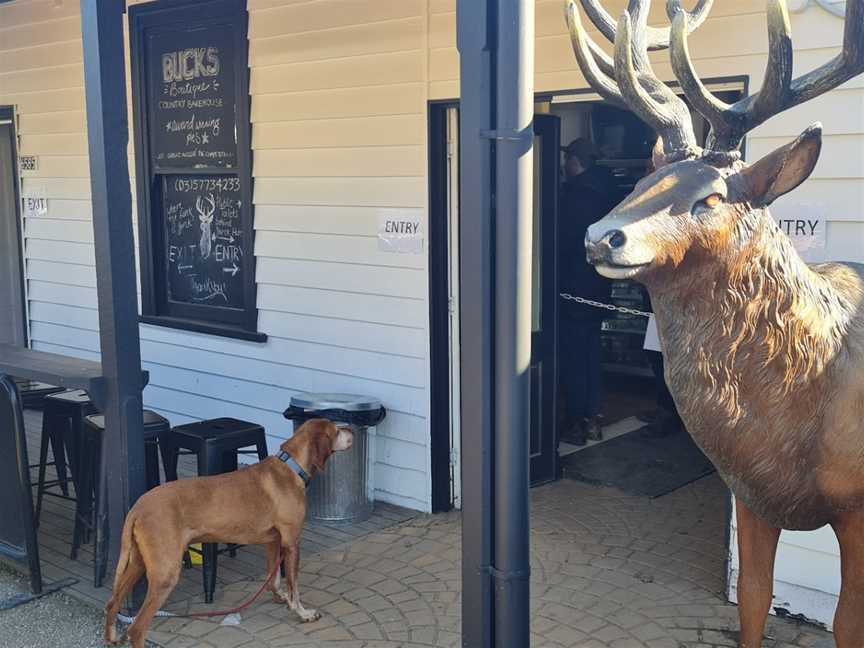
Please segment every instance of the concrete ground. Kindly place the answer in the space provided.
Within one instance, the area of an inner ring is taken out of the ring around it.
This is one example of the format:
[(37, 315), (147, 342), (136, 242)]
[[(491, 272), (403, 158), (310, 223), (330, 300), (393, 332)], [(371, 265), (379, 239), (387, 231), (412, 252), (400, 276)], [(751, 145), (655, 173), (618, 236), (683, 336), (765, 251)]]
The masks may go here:
[[(532, 490), (532, 648), (718, 648), (736, 645), (737, 610), (725, 602), (726, 492), (718, 477), (708, 477), (665, 497), (653, 500), (566, 480)], [(175, 619), (157, 621), (150, 637), (165, 647), (232, 648), (292, 647), (297, 648), (389, 648), (454, 647), (460, 645), (461, 612), (460, 519), (456, 513), (418, 518), (301, 560), (303, 602), (318, 609), (323, 615), (321, 621), (302, 625), (285, 606), (265, 599), (243, 613), (240, 626), (227, 627), (199, 620)], [(772, 617), (768, 631), (767, 648), (826, 648), (833, 645), (829, 633)], [(217, 594), (217, 606), (230, 607), (258, 590), (261, 577), (230, 585)], [(187, 600), (172, 605), (176, 610), (202, 609), (201, 601)]]
[[(0, 611), (0, 646), (7, 648), (94, 648), (103, 646), (101, 638), (101, 613), (92, 606), (61, 593), (56, 593), (12, 609)], [(0, 602), (20, 594), (29, 594), (28, 582), (18, 574), (0, 565)]]
[[(726, 493), (717, 477), (709, 477), (655, 501), (567, 480), (532, 490), (532, 648), (716, 648), (736, 646), (737, 612), (724, 600)], [(460, 645), (461, 612), (460, 519), (458, 514), (419, 517), (301, 559), (302, 598), (307, 606), (317, 608), (324, 616), (315, 623), (301, 624), (287, 608), (264, 597), (241, 615), (240, 625), (228, 626), (196, 619), (160, 619), (154, 625), (149, 639), (164, 648), (403, 648), (454, 647)], [(98, 645), (99, 613), (57, 594), (10, 612), (0, 612), (0, 646), (11, 648), (86, 648)], [(772, 617), (765, 648), (827, 648), (833, 645), (829, 633)], [(220, 586), (213, 609), (233, 607), (259, 589), (264, 574), (249, 574), (247, 579)], [(192, 596), (177, 592), (167, 608), (178, 612), (207, 609), (198, 593)]]

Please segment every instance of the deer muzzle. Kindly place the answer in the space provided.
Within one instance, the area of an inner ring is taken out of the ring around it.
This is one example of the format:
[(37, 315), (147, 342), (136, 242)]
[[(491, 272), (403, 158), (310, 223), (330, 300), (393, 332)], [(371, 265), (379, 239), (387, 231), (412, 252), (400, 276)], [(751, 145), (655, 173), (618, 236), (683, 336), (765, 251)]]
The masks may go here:
[(586, 256), (587, 262), (595, 266), (599, 274), (611, 278), (619, 279), (632, 277), (651, 262), (653, 258), (642, 246), (633, 243), (624, 229), (613, 227), (609, 229), (603, 226), (603, 220), (589, 227), (585, 240)]

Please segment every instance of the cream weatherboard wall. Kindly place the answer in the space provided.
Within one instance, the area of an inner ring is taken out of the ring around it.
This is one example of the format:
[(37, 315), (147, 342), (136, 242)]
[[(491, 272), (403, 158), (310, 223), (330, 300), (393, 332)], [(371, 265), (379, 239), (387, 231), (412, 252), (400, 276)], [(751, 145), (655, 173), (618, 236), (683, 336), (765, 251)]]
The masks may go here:
[[(165, 411), (176, 421), (230, 414), (265, 423), (274, 442), (288, 432), (279, 412), (294, 391), (340, 389), (381, 396), (392, 413), (381, 429), (378, 445), (378, 496), (424, 510), (430, 507), (427, 258), (379, 254), (375, 238), (378, 214), (383, 210), (406, 210), (426, 216), (426, 101), (458, 97), (455, 0), (250, 0), (250, 51), (260, 327), (271, 339), (263, 346), (142, 325), (142, 351), (154, 378), (144, 394), (148, 405)], [(49, 197), (49, 214), (27, 219), (25, 233), (32, 337), (37, 348), (91, 356), (98, 349), (84, 123), (80, 31), (77, 2), (70, 0), (15, 0), (0, 6), (0, 104), (15, 104), (20, 115), (21, 153), (39, 155), (39, 172), (25, 174), (23, 189)], [(774, 206), (775, 217), (786, 219), (819, 216), (826, 246), (812, 257), (864, 261), (864, 79), (859, 78), (758, 128), (747, 141), (750, 160), (793, 138), (813, 120), (825, 121), (824, 154), (811, 180)], [(697, 68), (704, 78), (746, 75), (752, 88), (761, 84), (768, 49), (763, 0), (721, 0), (691, 45)], [(784, 534), (778, 568), (779, 590), (835, 595), (840, 563), (829, 533)], [(564, 29), (561, 0), (536, 1), (536, 91), (551, 92), (584, 88)], [(843, 22), (812, 3), (792, 18), (797, 72), (808, 70), (839, 52)], [(659, 77), (672, 79), (666, 53), (652, 54)], [(652, 23), (664, 24), (663, 2), (653, 2)], [(815, 615), (808, 603), (795, 604), (792, 611)], [(617, 14), (625, 1), (611, 0), (603, 3)]]
[[(422, 0), (289, 2), (251, 0), (249, 25), (253, 136), (253, 160), (259, 329), (270, 337), (265, 345), (142, 325), (142, 356), (152, 379), (144, 394), (146, 406), (164, 412), (174, 423), (230, 415), (265, 425), (272, 452), (291, 429), (281, 415), (292, 394), (302, 391), (347, 391), (380, 397), (389, 413), (377, 432), (375, 484), (377, 498), (422, 510), (430, 509), (428, 402), (428, 291), (425, 255), (384, 254), (377, 251), (377, 224), (380, 213), (426, 216), (426, 5)], [(25, 218), (26, 272), (33, 348), (86, 357), (98, 358), (98, 330), (85, 120), (79, 6), (77, 0), (17, 0), (0, 6), (0, 105), (13, 104), (19, 116), (20, 153), (39, 156), (39, 170), (23, 173), (23, 193), (48, 197), (48, 213)]]

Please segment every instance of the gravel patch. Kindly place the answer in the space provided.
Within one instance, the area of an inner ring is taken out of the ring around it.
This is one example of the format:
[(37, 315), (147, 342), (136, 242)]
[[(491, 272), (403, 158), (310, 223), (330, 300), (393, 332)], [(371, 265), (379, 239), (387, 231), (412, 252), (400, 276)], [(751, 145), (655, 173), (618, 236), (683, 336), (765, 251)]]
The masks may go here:
[[(0, 647), (9, 648), (101, 648), (105, 645), (102, 641), (102, 613), (91, 606), (65, 595), (60, 591), (9, 610), (0, 611)], [(29, 591), (28, 583), (23, 577), (0, 564), (0, 601)]]

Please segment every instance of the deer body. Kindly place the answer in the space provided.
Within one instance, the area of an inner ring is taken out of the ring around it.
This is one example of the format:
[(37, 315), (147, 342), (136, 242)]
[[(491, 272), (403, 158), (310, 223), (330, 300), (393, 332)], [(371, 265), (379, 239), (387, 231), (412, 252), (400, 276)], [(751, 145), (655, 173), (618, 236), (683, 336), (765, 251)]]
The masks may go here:
[[(586, 79), (606, 101), (630, 109), (659, 133), (652, 173), (638, 183), (630, 196), (586, 232), (586, 255), (604, 277), (643, 282), (651, 296), (664, 355), (667, 382), (688, 431), (713, 462), (736, 498), (740, 557), (738, 592), (741, 648), (760, 648), (772, 597), (774, 562), (781, 529), (811, 530), (831, 524), (841, 548), (842, 585), (834, 625), (837, 648), (864, 648), (864, 266), (833, 264), (807, 266), (770, 217), (767, 206), (805, 181), (816, 166), (821, 149), (821, 125), (811, 126), (796, 140), (748, 166), (738, 151), (745, 134), (776, 114), (838, 86), (864, 71), (864, 0), (848, 0), (842, 53), (813, 71), (793, 80), (793, 52), (789, 19), (784, 0), (767, 0), (769, 58), (761, 91), (730, 106), (713, 95), (699, 79), (689, 53), (688, 38), (706, 18), (714, 0), (697, 0), (689, 13), (679, 0), (665, 0), (670, 28), (648, 27), (650, 0), (631, 0), (617, 24), (597, 0), (578, 0), (601, 34), (615, 44), (612, 58), (592, 40), (582, 26), (575, 0), (566, 0), (566, 15), (576, 58)], [(682, 93), (711, 126), (704, 150), (696, 140), (689, 106), (655, 75), (647, 51), (667, 49)]]

